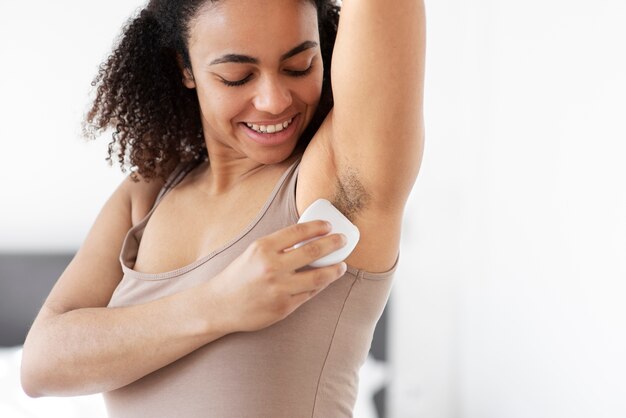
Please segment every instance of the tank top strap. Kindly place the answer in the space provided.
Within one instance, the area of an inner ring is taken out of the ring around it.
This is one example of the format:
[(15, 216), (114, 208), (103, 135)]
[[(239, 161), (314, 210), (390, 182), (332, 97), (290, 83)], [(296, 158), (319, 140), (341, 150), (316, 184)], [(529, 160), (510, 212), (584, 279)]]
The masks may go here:
[[(167, 179), (150, 211), (141, 221), (129, 230), (123, 244), (119, 259), (125, 275), (142, 280), (163, 280), (181, 276), (192, 271), (219, 255), (224, 254), (236, 245), (247, 245), (245, 237), (263, 221), (265, 230), (268, 224), (276, 223), (276, 228), (283, 227), (286, 212), (285, 207), (289, 207), (290, 196), (293, 195), (295, 183), (295, 174), (299, 166), (300, 157), (283, 173), (268, 197), (263, 207), (254, 219), (235, 238), (203, 257), (190, 264), (171, 271), (159, 273), (143, 273), (137, 272), (132, 269), (137, 256), (139, 247), (146, 225), (160, 202), (167, 194), (171, 190), (176, 187), (189, 172), (195, 168), (197, 164), (188, 164), (176, 168)], [(268, 228), (273, 232), (274, 228)], [(240, 247), (237, 251), (243, 251)]]
[(153, 207), (156, 207), (166, 194), (178, 184), (179, 184), (186, 175), (197, 166), (201, 162), (195, 161), (179, 164), (174, 170), (168, 177), (165, 183), (159, 192), (155, 201)]

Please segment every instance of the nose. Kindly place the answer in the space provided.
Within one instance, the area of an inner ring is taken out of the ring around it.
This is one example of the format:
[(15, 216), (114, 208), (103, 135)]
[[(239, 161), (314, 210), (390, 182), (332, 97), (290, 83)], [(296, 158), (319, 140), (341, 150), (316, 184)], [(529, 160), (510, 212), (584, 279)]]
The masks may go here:
[(260, 81), (253, 103), (257, 110), (277, 115), (283, 113), (292, 103), (292, 96), (288, 86), (286, 86), (284, 81), (282, 81), (276, 77), (272, 77), (268, 76)]

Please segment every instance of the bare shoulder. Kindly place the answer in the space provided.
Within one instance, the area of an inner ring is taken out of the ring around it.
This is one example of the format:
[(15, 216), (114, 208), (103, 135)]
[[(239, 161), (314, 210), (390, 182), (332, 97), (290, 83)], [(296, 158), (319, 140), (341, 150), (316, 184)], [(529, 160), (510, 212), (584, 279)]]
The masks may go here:
[(337, 155), (332, 146), (333, 139), (332, 118), (328, 117), (320, 128), (303, 154), (300, 165), (296, 190), (296, 205), (299, 215), (317, 199), (322, 198), (329, 200), (360, 229), (361, 237), (358, 245), (346, 261), (350, 266), (370, 272), (384, 272), (393, 267), (398, 256), (402, 220), (404, 208), (404, 199), (389, 199), (387, 194), (382, 193), (368, 180), (372, 175), (367, 169)]
[(145, 180), (139, 175), (135, 181), (128, 176), (120, 187), (120, 191), (127, 197), (131, 212), (131, 219), (132, 225), (136, 225), (146, 216), (153, 206), (161, 189), (162, 189), (166, 181), (159, 179)]
[(77, 253), (55, 284), (40, 313), (41, 318), (66, 312), (74, 309), (90, 307), (103, 307), (107, 305), (114, 290), (121, 280), (123, 275), (119, 258), (124, 239), (128, 231), (148, 213), (163, 183), (158, 181), (147, 182), (143, 180), (134, 181), (129, 177), (122, 181), (103, 206)]

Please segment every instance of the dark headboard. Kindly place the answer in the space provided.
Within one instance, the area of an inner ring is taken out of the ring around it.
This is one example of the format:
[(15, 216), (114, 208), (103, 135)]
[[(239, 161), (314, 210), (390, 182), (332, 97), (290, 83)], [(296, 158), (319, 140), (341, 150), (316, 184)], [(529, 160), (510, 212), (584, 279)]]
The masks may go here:
[(23, 344), (26, 334), (45, 299), (56, 281), (70, 261), (73, 255), (65, 253), (53, 254), (48, 253), (42, 254), (28, 253), (30, 254), (0, 254), (0, 346), (14, 346)]

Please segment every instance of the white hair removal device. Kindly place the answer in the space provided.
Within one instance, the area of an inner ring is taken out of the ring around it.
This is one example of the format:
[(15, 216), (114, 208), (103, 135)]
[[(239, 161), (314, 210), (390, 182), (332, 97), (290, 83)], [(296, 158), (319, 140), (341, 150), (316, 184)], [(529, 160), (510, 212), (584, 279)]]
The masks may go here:
[[(340, 233), (344, 234), (347, 239), (347, 244), (343, 247), (309, 264), (310, 266), (319, 268), (339, 263), (346, 259), (356, 246), (360, 237), (359, 229), (353, 224), (336, 208), (327, 199), (318, 199), (305, 210), (298, 221), (298, 223), (306, 222), (316, 220), (324, 220), (329, 222), (333, 226), (329, 234)], [(307, 240), (294, 246), (297, 248), (312, 240)]]

